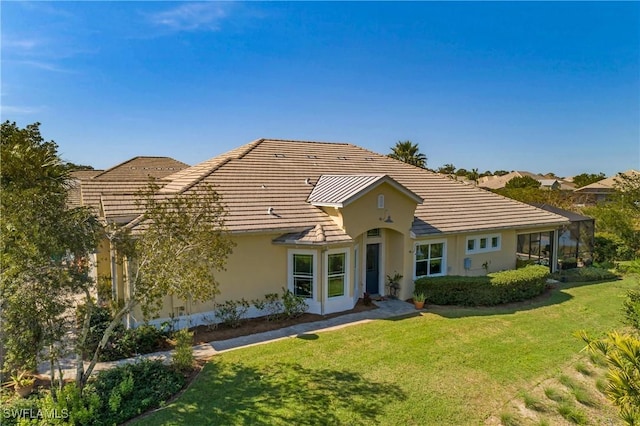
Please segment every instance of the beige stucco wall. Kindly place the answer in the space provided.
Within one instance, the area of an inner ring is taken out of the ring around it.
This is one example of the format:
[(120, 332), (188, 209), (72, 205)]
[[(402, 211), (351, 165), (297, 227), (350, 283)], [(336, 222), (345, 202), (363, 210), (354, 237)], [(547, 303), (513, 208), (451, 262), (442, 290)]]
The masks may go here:
[[(408, 234), (410, 230), (417, 204), (415, 201), (399, 191), (388, 183), (385, 182), (370, 191), (340, 210), (344, 230), (353, 237), (360, 235), (370, 229), (377, 228), (388, 228), (404, 234)], [(385, 201), (384, 208), (378, 209), (378, 195), (384, 195)], [(393, 221), (392, 223), (387, 223), (383, 221), (390, 216)]]

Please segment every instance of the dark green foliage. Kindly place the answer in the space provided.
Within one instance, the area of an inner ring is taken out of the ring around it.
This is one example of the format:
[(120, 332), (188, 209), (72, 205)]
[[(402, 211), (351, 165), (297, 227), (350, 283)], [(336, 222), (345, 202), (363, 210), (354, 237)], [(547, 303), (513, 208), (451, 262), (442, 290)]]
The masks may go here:
[[(143, 325), (139, 327), (127, 330), (121, 322), (115, 328), (111, 337), (106, 345), (101, 352), (99, 358), (100, 361), (110, 361), (132, 357), (138, 354), (144, 354), (154, 352), (163, 348), (166, 344), (166, 333), (150, 325)], [(113, 319), (111, 311), (106, 307), (93, 307), (89, 332), (85, 344), (82, 349), (85, 357), (92, 356), (97, 346), (105, 331)]]
[(92, 385), (95, 389), (102, 403), (103, 424), (119, 424), (150, 409), (158, 406), (180, 390), (185, 382), (184, 377), (179, 373), (157, 361), (144, 360), (134, 364), (127, 364), (113, 369), (100, 372)]
[(516, 188), (539, 188), (541, 185), (541, 183), (535, 179), (529, 176), (521, 176), (523, 177), (516, 176), (508, 181), (505, 185), (505, 188), (509, 189)]
[(193, 369), (195, 360), (193, 353), (193, 333), (185, 329), (183, 329), (173, 334), (176, 342), (175, 350), (172, 359), (172, 364), (175, 369), (181, 372), (188, 372)]
[(608, 270), (595, 267), (585, 267), (579, 268), (564, 270), (554, 276), (566, 282), (590, 282), (611, 280), (618, 277), (616, 274)]
[(600, 232), (595, 234), (594, 241), (594, 250), (593, 254), (595, 262), (608, 262), (616, 260), (631, 260), (635, 254), (634, 249), (621, 237), (612, 233)]
[(604, 173), (592, 174), (587, 173), (583, 173), (573, 177), (573, 182), (576, 186), (576, 188), (580, 188), (589, 184), (597, 182), (604, 179), (606, 177)]
[(558, 405), (558, 413), (567, 420), (575, 424), (582, 425), (588, 424), (588, 418), (585, 413), (573, 405), (567, 402), (565, 402)]
[(12, 426), (17, 425), (24, 412), (37, 412), (39, 400), (34, 394), (30, 398), (14, 398), (8, 399), (4, 396), (1, 397), (0, 402), (0, 424), (3, 426)]
[(216, 318), (220, 320), (223, 324), (232, 328), (236, 328), (239, 327), (250, 306), (248, 300), (247, 302), (244, 298), (240, 300), (229, 300), (217, 305), (215, 311)]
[(623, 308), (626, 322), (640, 332), (640, 289), (639, 289), (629, 291), (625, 300), (623, 303)]
[(419, 147), (417, 143), (415, 144), (408, 140), (397, 142), (395, 146), (391, 148), (391, 152), (388, 156), (391, 158), (422, 168), (426, 168), (427, 158), (424, 154), (420, 153)]
[(468, 277), (460, 276), (449, 276), (417, 279), (415, 283), (416, 291), (423, 292), (426, 296), (426, 300), (430, 303), (444, 305), (486, 306), (525, 300), (541, 294), (546, 289), (546, 281), (549, 275), (548, 268), (539, 265), (535, 265), (516, 270), (498, 272), (483, 276)]
[(183, 375), (158, 361), (143, 360), (137, 363), (124, 365), (101, 372), (85, 386), (81, 394), (75, 384), (66, 385), (55, 402), (49, 395), (39, 400), (39, 408), (50, 412), (54, 410), (61, 415), (68, 414), (68, 418), (50, 421), (46, 424), (67, 424), (99, 426), (108, 426), (120, 424), (148, 410), (159, 406), (176, 393), (185, 385), (185, 379)]
[(283, 288), (283, 294), (282, 298), (283, 308), (284, 309), (283, 314), (285, 318), (295, 318), (303, 314), (307, 311), (308, 307), (307, 303), (303, 297), (297, 296), (289, 290)]

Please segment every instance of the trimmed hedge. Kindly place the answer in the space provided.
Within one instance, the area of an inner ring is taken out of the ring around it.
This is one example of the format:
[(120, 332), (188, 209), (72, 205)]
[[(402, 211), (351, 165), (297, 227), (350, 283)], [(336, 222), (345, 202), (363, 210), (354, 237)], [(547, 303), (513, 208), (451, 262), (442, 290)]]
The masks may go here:
[(618, 275), (608, 270), (591, 266), (587, 267), (564, 270), (557, 274), (557, 277), (561, 280), (567, 282), (588, 282), (610, 280), (618, 278)]
[(415, 280), (415, 291), (425, 292), (427, 303), (443, 305), (488, 306), (518, 301), (526, 300), (541, 294), (545, 290), (550, 273), (548, 267), (539, 265), (534, 265), (519, 269), (492, 273), (485, 276), (459, 276), (427, 277)]

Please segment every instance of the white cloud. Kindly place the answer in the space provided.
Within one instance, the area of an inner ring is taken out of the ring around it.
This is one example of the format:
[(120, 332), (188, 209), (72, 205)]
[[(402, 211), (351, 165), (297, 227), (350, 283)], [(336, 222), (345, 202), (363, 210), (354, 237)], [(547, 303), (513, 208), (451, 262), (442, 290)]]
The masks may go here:
[(165, 27), (175, 31), (193, 31), (197, 30), (216, 31), (220, 29), (220, 22), (228, 15), (227, 11), (229, 7), (230, 3), (226, 2), (209, 2), (205, 3), (193, 3), (183, 4), (175, 8), (160, 12), (150, 15), (151, 22), (157, 25)]
[(47, 71), (62, 73), (75, 73), (74, 71), (60, 67), (54, 64), (47, 62), (31, 60), (16, 60), (7, 62), (13, 62), (13, 63), (25, 65)]
[(39, 41), (32, 39), (3, 39), (2, 44), (3, 48), (14, 48), (24, 50), (31, 50), (37, 47), (41, 44)]
[(23, 115), (34, 114), (43, 110), (39, 107), (24, 107), (20, 106), (0, 105), (0, 115), (3, 117), (2, 120), (6, 120), (6, 114)]

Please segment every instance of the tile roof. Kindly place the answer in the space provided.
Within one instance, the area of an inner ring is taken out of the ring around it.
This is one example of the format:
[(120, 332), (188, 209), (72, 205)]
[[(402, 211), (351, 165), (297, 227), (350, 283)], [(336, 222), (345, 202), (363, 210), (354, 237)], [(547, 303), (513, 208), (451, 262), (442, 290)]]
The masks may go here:
[(358, 198), (365, 192), (370, 189), (374, 188), (384, 182), (388, 182), (397, 189), (416, 201), (418, 203), (422, 202), (421, 198), (389, 177), (381, 174), (373, 175), (360, 174), (356, 175), (322, 175), (317, 182), (307, 200), (310, 203), (315, 206), (322, 206), (343, 207)]
[(520, 228), (567, 223), (567, 219), (549, 212), (470, 186), (350, 144), (260, 139), (167, 177), (173, 181), (163, 188), (163, 192), (196, 190), (199, 185), (208, 184), (215, 186), (228, 210), (226, 225), (231, 232), (253, 232), (278, 231), (291, 234), (300, 234), (296, 238), (308, 241), (317, 237), (315, 231), (318, 224), (324, 230), (326, 242), (346, 241), (350, 239), (321, 209), (306, 201), (314, 188), (307, 182), (317, 182), (322, 175), (342, 175), (347, 174), (386, 175), (424, 200), (416, 209), (412, 231), (418, 236), (512, 228)]
[(617, 183), (620, 179), (619, 175), (623, 175), (629, 177), (640, 175), (640, 172), (632, 169), (625, 172), (620, 173), (614, 176), (606, 178), (588, 185), (582, 187), (575, 190), (577, 192), (613, 192)]
[(93, 179), (98, 180), (127, 181), (146, 181), (150, 178), (160, 179), (189, 167), (189, 165), (169, 157), (137, 156), (100, 173), (94, 176)]

